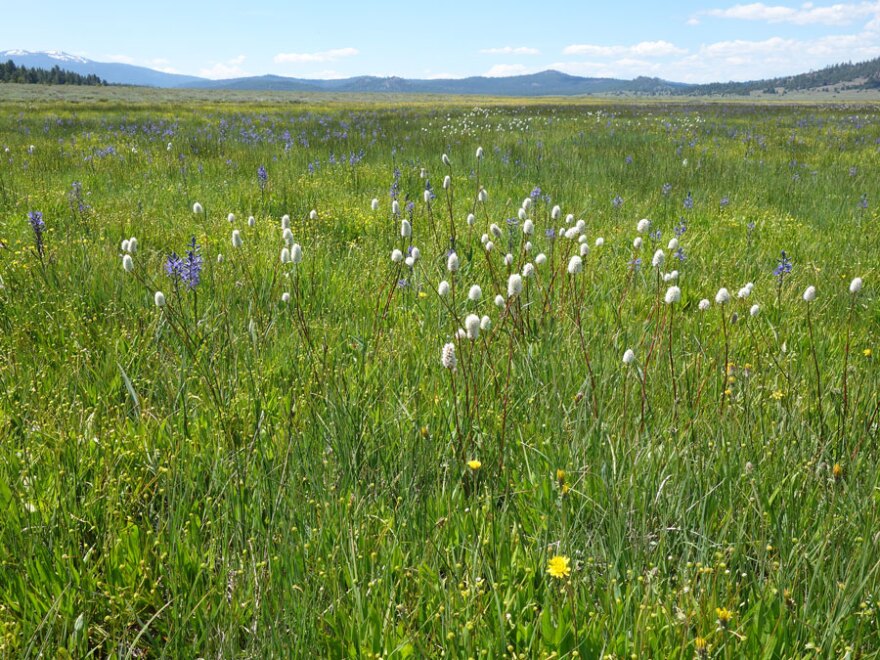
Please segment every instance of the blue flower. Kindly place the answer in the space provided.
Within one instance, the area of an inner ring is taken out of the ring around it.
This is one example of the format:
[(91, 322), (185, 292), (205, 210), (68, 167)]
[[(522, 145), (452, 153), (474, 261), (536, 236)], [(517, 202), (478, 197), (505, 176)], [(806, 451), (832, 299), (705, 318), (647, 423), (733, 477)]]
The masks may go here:
[(691, 192), (688, 192), (686, 197), (684, 201), (684, 207), (689, 210), (693, 208), (694, 202)]
[(258, 167), (257, 173), (258, 183), (262, 191), (264, 189), (268, 181), (268, 174), (266, 168), (262, 165)]
[(615, 208), (620, 208), (623, 204), (623, 198), (618, 195), (616, 195), (612, 200), (612, 206)]
[(788, 257), (784, 249), (781, 253), (781, 258), (777, 261), (777, 265), (773, 273), (781, 282), (785, 275), (791, 273), (793, 266), (793, 262)]
[(36, 248), (41, 260), (44, 254), (43, 234), (45, 230), (45, 225), (42, 212), (38, 211), (32, 211), (28, 213), (28, 220), (34, 233)]

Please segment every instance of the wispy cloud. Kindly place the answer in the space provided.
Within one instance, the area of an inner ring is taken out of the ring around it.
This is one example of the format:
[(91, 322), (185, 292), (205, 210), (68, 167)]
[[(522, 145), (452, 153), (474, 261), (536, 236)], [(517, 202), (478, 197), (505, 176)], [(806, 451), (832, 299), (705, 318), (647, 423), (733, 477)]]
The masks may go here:
[(590, 44), (575, 44), (567, 46), (563, 49), (563, 54), (605, 58), (619, 57), (664, 57), (687, 54), (687, 50), (667, 41), (661, 40), (657, 41), (647, 41), (628, 46), (620, 45), (605, 46)]
[(248, 75), (241, 67), (247, 57), (240, 55), (224, 62), (218, 62), (209, 67), (200, 69), (199, 74), (200, 76), (212, 79), (224, 79), (240, 77)]
[(273, 59), (275, 63), (319, 63), (330, 62), (345, 58), (354, 56), (359, 54), (357, 48), (347, 47), (324, 51), (308, 53), (280, 53), (275, 55)]
[(503, 47), (483, 49), (479, 51), (481, 54), (494, 55), (540, 55), (540, 49), (523, 46), (517, 47), (505, 46)]
[(488, 77), (501, 77), (523, 75), (536, 72), (540, 69), (537, 69), (520, 64), (497, 64), (489, 69), (484, 75)]
[(697, 13), (690, 18), (689, 24), (698, 24), (701, 17), (706, 17), (775, 23), (786, 23), (798, 25), (818, 25), (835, 26), (848, 25), (865, 18), (874, 16), (880, 12), (880, 2), (841, 3), (825, 6), (814, 6), (812, 2), (805, 3), (799, 7), (792, 7), (781, 5), (770, 5), (759, 3), (737, 4), (727, 8), (708, 9)]
[(102, 58), (103, 61), (115, 63), (131, 64), (135, 64), (135, 59), (130, 56), (122, 54), (114, 54), (110, 55), (107, 55)]

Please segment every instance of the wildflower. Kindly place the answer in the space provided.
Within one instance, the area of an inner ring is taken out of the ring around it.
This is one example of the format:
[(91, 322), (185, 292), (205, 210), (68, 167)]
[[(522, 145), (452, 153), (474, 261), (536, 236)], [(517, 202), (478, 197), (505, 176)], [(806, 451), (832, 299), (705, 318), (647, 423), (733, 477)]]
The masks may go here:
[(450, 289), (450, 285), (447, 281), (443, 280), (438, 286), (438, 293), (441, 297), (445, 297), (449, 293)]
[(562, 555), (555, 555), (548, 560), (547, 573), (552, 577), (556, 579), (563, 579), (569, 576), (571, 572), (569, 557)]
[(476, 151), (476, 157), (478, 160), (483, 158), (483, 150), (482, 146), (478, 146), (477, 150)]
[(513, 262), (514, 259), (512, 254), (508, 253), (509, 254), (506, 254), (504, 258), (504, 262), (505, 266), (510, 266), (514, 263)]
[(400, 263), (404, 260), (404, 256), (401, 250), (397, 249), (394, 249), (391, 254), (391, 259), (393, 263)]
[(754, 317), (758, 316), (758, 315), (760, 311), (760, 307), (758, 304), (754, 304), (750, 309), (750, 316)]
[(455, 272), (459, 270), (460, 265), (460, 261), (458, 255), (453, 251), (449, 256), (447, 262), (447, 268), (449, 272)]
[(288, 247), (284, 247), (281, 251), (280, 256), (280, 260), (282, 264), (290, 263), (291, 259), (290, 258), (290, 251)]
[(447, 166), (451, 166), (450, 160), (447, 154), (443, 153), (441, 157), (441, 160), (443, 164)]
[(863, 356), (869, 359), (872, 355), (872, 350), (871, 348), (867, 348), (863, 350)]
[(665, 295), (665, 300), (666, 304), (672, 304), (680, 301), (681, 297), (681, 289), (677, 286), (671, 286), (667, 291)]
[(726, 608), (716, 608), (716, 614), (720, 628), (726, 629), (728, 626), (733, 616), (732, 612)]
[(780, 390), (775, 390), (771, 395), (771, 397), (775, 400), (780, 400), (784, 397), (784, 393)]
[(222, 253), (217, 255), (217, 263), (219, 264), (223, 263), (224, 258)]
[(518, 296), (522, 292), (523, 284), (522, 277), (518, 273), (514, 273), (509, 276), (507, 290), (509, 299)]
[(843, 476), (844, 470), (840, 463), (835, 463), (832, 468), (832, 475), (835, 481), (839, 481)]
[(667, 246), (667, 249), (672, 252), (675, 252), (679, 247), (679, 242), (677, 238), (673, 237), (674, 238), (671, 238)]
[(532, 251), (533, 245), (530, 241), (525, 241), (527, 242), (523, 245), (524, 251), (528, 253)]
[(547, 259), (546, 255), (543, 253), (539, 253), (535, 258), (535, 263), (538, 265), (542, 265), (546, 263)]
[(602, 237), (598, 237), (595, 241), (595, 247), (602, 247), (604, 244), (604, 238)]
[(285, 230), (289, 229), (290, 225), (290, 216), (286, 214), (282, 216), (281, 221), (281, 226), (283, 230)]
[(634, 351), (631, 349), (626, 349), (626, 351), (624, 352), (622, 360), (625, 365), (630, 365), (634, 363), (636, 358)]
[(471, 213), (467, 216), (466, 220), (467, 224), (471, 227), (475, 225), (476, 221), (476, 219), (475, 215)]
[(248, 226), (250, 227), (254, 227), (256, 223), (255, 218), (254, 216), (249, 216), (248, 221)]
[(468, 293), (468, 299), (473, 302), (477, 302), (481, 299), (482, 295), (482, 291), (480, 286), (475, 284), (470, 289)]
[(618, 195), (616, 195), (612, 200), (612, 206), (615, 208), (619, 208), (623, 205), (624, 201), (623, 198)]
[(665, 260), (665, 255), (662, 249), (658, 249), (655, 253), (653, 257), (652, 262), (653, 267), (658, 269), (662, 268), (663, 264)]
[(457, 363), (455, 347), (454, 343), (448, 343), (443, 346), (441, 354), (441, 363), (443, 367), (453, 372), (456, 370)]
[(481, 321), (480, 317), (475, 314), (469, 314), (465, 319), (466, 337), (471, 340), (476, 340), (479, 335)]
[(268, 182), (268, 174), (264, 165), (260, 165), (257, 170), (257, 174), (258, 182), (260, 189), (263, 190)]
[(803, 294), (803, 300), (808, 303), (813, 302), (816, 296), (816, 287), (811, 285), (807, 287)]
[(730, 301), (730, 293), (726, 288), (721, 287), (717, 293), (715, 299), (716, 304), (722, 305)]
[(313, 209), (313, 210), (310, 211), (309, 216), (310, 220), (315, 220), (319, 217), (317, 211)]
[(488, 315), (484, 315), (480, 321), (480, 329), (485, 332), (487, 332), (491, 329), (492, 325), (491, 319)]
[(397, 200), (392, 201), (392, 213), (395, 215), (399, 215), (399, 204)]
[(488, 199), (488, 193), (485, 189), (481, 187), (479, 192), (478, 194), (478, 198), (481, 203), (486, 203)]
[(282, 237), (286, 244), (291, 245), (294, 239), (293, 233), (289, 227), (283, 230)]
[(132, 254), (134, 254), (137, 252), (138, 242), (135, 237), (131, 237), (128, 241), (128, 246), (127, 251)]
[(633, 248), (637, 250), (641, 249), (643, 242), (641, 237), (636, 237), (633, 242)]
[(442, 186), (444, 190), (448, 190), (450, 188), (451, 182), (451, 178), (449, 175), (445, 175), (442, 185)]
[(154, 295), (154, 302), (156, 306), (160, 308), (165, 306), (166, 300), (164, 293), (161, 291), (156, 291)]
[(583, 267), (583, 263), (580, 256), (574, 255), (569, 261), (567, 268), (567, 272), (571, 275), (575, 275), (581, 272)]
[(377, 198), (373, 198), (371, 202), (371, 209), (376, 212), (379, 208), (379, 201)]
[(498, 307), (501, 308), (505, 307), (505, 300), (503, 296), (499, 294), (498, 296), (497, 294), (494, 300), (494, 304)]
[(490, 233), (497, 238), (501, 238), (502, 234), (502, 230), (496, 223), (492, 223), (489, 229)]
[(522, 275), (524, 278), (528, 278), (534, 275), (535, 268), (532, 263), (526, 263), (523, 268)]
[(561, 216), (561, 209), (559, 205), (556, 205), (552, 208), (551, 213), (551, 218), (554, 220), (558, 220)]
[(236, 229), (232, 231), (231, 241), (234, 248), (238, 248), (242, 247), (243, 242), (239, 230)]
[(711, 304), (709, 300), (707, 299), (703, 299), (699, 301), (698, 307), (700, 311), (706, 311), (710, 308)]
[(785, 275), (791, 273), (793, 266), (793, 264), (784, 250), (781, 253), (781, 258), (777, 261), (777, 265), (773, 273), (779, 280), (780, 286)]
[(863, 284), (863, 280), (859, 277), (855, 277), (851, 282), (849, 289), (850, 293), (855, 295), (861, 291)]
[(694, 202), (693, 197), (691, 192), (689, 191), (684, 201), (684, 207), (689, 210), (693, 208)]
[(28, 221), (30, 224), (34, 235), (36, 248), (39, 255), (42, 259), (44, 252), (43, 236), (45, 229), (45, 225), (42, 212), (38, 211), (32, 211), (28, 213)]
[(236, 218), (236, 217), (233, 213), (229, 213), (227, 217), (228, 222), (231, 224), (235, 222)]
[(637, 224), (636, 228), (638, 233), (643, 234), (649, 230), (651, 225), (651, 221), (646, 218), (642, 218)]
[(532, 198), (530, 197), (526, 197), (523, 201), (521, 205), (521, 208), (526, 211), (527, 211), (531, 208), (532, 204)]
[(746, 286), (741, 288), (738, 293), (738, 297), (739, 299), (743, 299), (747, 298), (750, 294), (751, 293), (751, 289), (750, 288)]
[(194, 215), (195, 214), (202, 214), (204, 211), (203, 207), (200, 203), (196, 202), (195, 202), (192, 207)]
[(477, 471), (478, 470), (482, 467), (482, 464), (479, 460), (473, 459), (467, 462), (468, 467), (473, 471)]
[(128, 252), (129, 250), (129, 239), (124, 239), (121, 243), (121, 251), (124, 252)]
[(134, 263), (132, 257), (128, 254), (124, 254), (122, 261), (123, 267), (126, 272), (132, 272), (134, 268)]
[(534, 223), (529, 219), (525, 219), (522, 229), (523, 234), (527, 236), (533, 234), (534, 230)]
[(283, 303), (287, 304), (290, 302), (291, 296), (289, 292), (283, 292), (281, 298)]
[(698, 636), (695, 640), (694, 645), (695, 651), (698, 658), (704, 658), (708, 657), (708, 643), (706, 639)]
[(411, 237), (412, 233), (412, 228), (411, 223), (406, 219), (401, 220), (401, 228), (400, 233), (402, 238), (407, 238)]
[(589, 247), (586, 243), (582, 243), (579, 249), (579, 253), (581, 257), (586, 257), (589, 253)]
[(294, 243), (291, 247), (290, 251), (291, 255), (291, 259), (292, 263), (297, 264), (301, 263), (303, 256), (302, 247), (298, 244)]
[(486, 252), (491, 252), (494, 247), (494, 243), (491, 241), (487, 241), (484, 246)]

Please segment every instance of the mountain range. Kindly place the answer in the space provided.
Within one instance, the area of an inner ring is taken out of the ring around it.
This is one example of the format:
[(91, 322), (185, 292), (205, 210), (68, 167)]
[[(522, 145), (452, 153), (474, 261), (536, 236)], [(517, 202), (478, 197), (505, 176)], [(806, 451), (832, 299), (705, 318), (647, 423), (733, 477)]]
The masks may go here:
[(756, 92), (779, 94), (797, 90), (836, 91), (847, 89), (880, 89), (880, 58), (856, 64), (838, 64), (816, 71), (780, 78), (742, 82), (722, 82), (706, 84), (692, 84), (673, 82), (653, 77), (638, 77), (632, 80), (575, 76), (552, 70), (532, 74), (503, 77), (476, 76), (458, 79), (412, 79), (397, 77), (360, 76), (343, 79), (306, 79), (269, 75), (216, 80), (164, 72), (132, 64), (99, 62), (60, 51), (0, 50), (0, 63), (12, 59), (17, 65), (50, 69), (54, 66), (83, 75), (96, 75), (112, 84), (147, 86), (167, 88), (186, 88), (232, 90), (315, 92), (474, 94), (496, 96), (568, 96), (596, 94), (685, 95), (749, 94)]

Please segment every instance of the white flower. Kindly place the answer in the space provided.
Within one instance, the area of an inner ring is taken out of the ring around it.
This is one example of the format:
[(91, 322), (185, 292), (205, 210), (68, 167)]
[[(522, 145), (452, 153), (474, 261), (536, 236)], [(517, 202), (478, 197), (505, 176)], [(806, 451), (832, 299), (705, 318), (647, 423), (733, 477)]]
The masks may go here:
[(295, 243), (291, 247), (291, 261), (295, 264), (300, 264), (303, 258), (303, 252), (301, 246)]
[(534, 273), (535, 268), (532, 263), (526, 263), (523, 268), (522, 272), (523, 278), (527, 278), (531, 277)]
[(131, 237), (128, 242), (128, 252), (132, 254), (136, 254), (138, 247), (138, 241), (135, 237)]
[(242, 245), (242, 239), (239, 230), (235, 229), (237, 230), (233, 230), (231, 237), (231, 241), (234, 248), (240, 248)]
[(521, 207), (522, 209), (527, 210), (531, 207), (532, 203), (532, 198), (528, 197), (523, 200)]
[(738, 292), (738, 298), (740, 299), (744, 299), (748, 297), (750, 295), (751, 291), (752, 290), (747, 287), (742, 287)]
[(602, 237), (598, 237), (595, 241), (595, 246), (598, 247), (602, 247), (604, 244), (604, 238)]
[(671, 286), (667, 291), (665, 295), (665, 300), (666, 304), (671, 304), (679, 302), (681, 298), (681, 289), (677, 286)]
[(248, 221), (248, 226), (250, 227), (254, 227), (255, 225), (255, 217), (253, 216), (249, 216)]
[(745, 286), (749, 291), (751, 293), (755, 286), (753, 282), (748, 282)]
[(552, 208), (551, 213), (551, 218), (554, 220), (558, 220), (561, 216), (561, 209), (559, 205), (556, 205)]
[(658, 268), (662, 268), (663, 264), (665, 260), (665, 255), (662, 249), (658, 249), (655, 253), (653, 257), (652, 262), (653, 267)]
[(468, 226), (472, 226), (471, 227), (475, 225), (476, 219), (475, 215), (471, 213), (472, 214), (468, 214), (467, 218), (467, 222)]
[(673, 237), (669, 242), (667, 246), (667, 249), (671, 252), (672, 252), (676, 251), (679, 247), (679, 242), (677, 238)]
[(502, 231), (498, 225), (494, 223), (493, 222), (490, 226), (490, 233), (497, 238), (500, 238), (502, 235)]
[(489, 241), (485, 243), (485, 249), (488, 253), (489, 252), (493, 249), (494, 245), (493, 241)]
[(567, 214), (565, 219), (565, 223), (568, 224), (572, 224), (570, 223), (574, 222), (575, 216), (572, 214)]
[(488, 195), (487, 191), (483, 188), (481, 188), (478, 194), (478, 198), (481, 203), (486, 203), (488, 199)]
[(509, 266), (513, 264), (514, 259), (512, 254), (508, 253), (509, 254), (506, 254), (504, 258), (504, 262), (505, 266)]
[(509, 276), (507, 290), (509, 299), (518, 296), (522, 292), (523, 284), (521, 275), (517, 273), (514, 273)]
[(517, 213), (519, 220), (522, 221), (526, 220), (527, 216), (526, 210), (522, 208), (520, 208)]
[(750, 309), (750, 316), (755, 317), (759, 314), (760, 310), (760, 306), (758, 304), (754, 304)]
[(129, 250), (129, 239), (124, 239), (121, 244), (121, 248), (122, 252), (128, 252)]
[(481, 237), (481, 242), (484, 246), (489, 240), (489, 238), (488, 234), (483, 234)]
[(641, 237), (636, 237), (633, 242), (633, 246), (635, 250), (641, 249), (642, 245), (642, 241), (643, 242)]
[(471, 286), (468, 295), (468, 299), (473, 302), (477, 302), (481, 299), (482, 295), (482, 290), (480, 286), (475, 284), (476, 285)]
[(444, 190), (448, 190), (451, 184), (451, 177), (448, 175), (446, 175), (443, 180), (443, 184), (442, 185)]
[(429, 204), (431, 200), (431, 194), (432, 194), (430, 190), (425, 190), (423, 193), (423, 199), (425, 204)]
[(123, 255), (122, 263), (123, 267), (126, 272), (132, 272), (134, 268), (134, 263), (132, 257), (128, 254)]
[(625, 365), (632, 365), (635, 361), (635, 355), (632, 349), (628, 349), (624, 352), (622, 360)]
[(501, 308), (505, 307), (505, 300), (503, 296), (499, 294), (495, 296), (494, 302), (497, 307)]
[(166, 147), (167, 151), (171, 151), (173, 147), (172, 143), (170, 142), (168, 142)]
[(457, 363), (456, 357), (455, 346), (453, 343), (448, 343), (443, 346), (441, 354), (441, 363), (443, 367), (452, 371), (455, 371)]
[(588, 240), (587, 236), (582, 234), (582, 235), (579, 236), (578, 241), (578, 242), (582, 244), (587, 242)]
[(850, 285), (849, 290), (851, 294), (856, 294), (860, 292), (863, 285), (863, 281), (861, 277), (857, 277), (852, 280)]
[(577, 230), (577, 231), (581, 233), (585, 231), (586, 227), (586, 223), (583, 219), (579, 219), (576, 224), (575, 226)]
[(412, 233), (412, 228), (411, 223), (406, 219), (401, 220), (401, 227), (400, 231), (401, 237), (406, 238), (411, 237)]
[(476, 340), (479, 335), (481, 321), (480, 317), (475, 314), (469, 314), (465, 320), (465, 327), (468, 339), (472, 340)]
[(288, 247), (284, 247), (281, 251), (280, 256), (280, 260), (282, 264), (286, 264), (291, 262), (290, 251)]
[(716, 304), (722, 305), (730, 301), (730, 293), (726, 288), (721, 287), (717, 293), (715, 299)]
[(581, 272), (583, 267), (583, 263), (580, 256), (575, 255), (570, 258), (567, 268), (567, 272), (571, 275), (575, 275)]
[(412, 257), (414, 261), (418, 261), (420, 258), (420, 251), (418, 247), (412, 246), (410, 250), (410, 254)]
[(476, 151), (476, 158), (478, 159), (482, 159), (483, 157), (483, 150), (482, 146), (478, 146), (477, 150)]
[(415, 261), (412, 256), (407, 256), (404, 261), (404, 263), (407, 267), (411, 268), (415, 265)]
[(283, 239), (287, 245), (291, 245), (294, 240), (294, 236), (292, 231), (289, 227), (284, 229), (282, 235)]
[(570, 240), (574, 240), (577, 235), (578, 235), (578, 231), (576, 227), (570, 227), (564, 231), (564, 237)]
[(678, 271), (671, 271), (673, 272), (664, 273), (662, 278), (664, 282), (671, 282), (676, 280), (678, 276)]
[(812, 285), (807, 287), (807, 288), (804, 292), (803, 297), (804, 301), (809, 303), (815, 300), (816, 294), (816, 288)]
[(533, 248), (533, 244), (529, 241), (527, 241), (524, 245), (523, 247), (526, 253), (530, 252)]
[(445, 297), (449, 293), (450, 289), (450, 284), (444, 280), (439, 283), (438, 288), (438, 293), (441, 297)]
[(651, 225), (651, 221), (646, 218), (642, 218), (637, 224), (636, 228), (638, 233), (642, 234), (648, 231)]
[(450, 166), (450, 160), (447, 154), (443, 153), (441, 157), (441, 160), (444, 165), (449, 166)]
[(282, 229), (289, 229), (290, 225), (290, 216), (286, 214), (282, 216), (281, 221), (281, 225)]
[(223, 263), (223, 260), (224, 258), (222, 253), (217, 255), (217, 263), (219, 264)]
[(164, 293), (161, 291), (156, 291), (154, 295), (154, 301), (156, 306), (160, 308), (165, 306), (166, 300)]
[(449, 272), (454, 272), (458, 271), (460, 265), (460, 261), (458, 255), (453, 251), (449, 256), (447, 262), (447, 268)]
[(197, 202), (196, 201), (193, 205), (193, 213), (196, 214), (201, 214), (204, 212), (203, 208), (201, 204)]
[(420, 178), (422, 179), (426, 178), (427, 174), (427, 172), (425, 168), (420, 168)]
[(228, 222), (230, 223), (234, 223), (236, 219), (236, 217), (233, 213), (229, 213), (227, 217)]
[(395, 216), (399, 214), (399, 202), (395, 199), (392, 203), (392, 212)]
[(546, 255), (543, 253), (539, 253), (535, 258), (535, 263), (538, 265), (542, 265), (546, 263), (547, 259)]
[(371, 202), (371, 209), (376, 212), (379, 208), (379, 201), (377, 198), (373, 198)]
[(404, 259), (402, 251), (398, 249), (394, 249), (391, 254), (391, 259), (393, 263), (401, 263)]
[(281, 298), (282, 302), (286, 304), (290, 302), (291, 296), (289, 292), (283, 292)]
[(309, 216), (310, 220), (315, 220), (318, 218), (318, 214), (316, 210), (314, 208), (312, 211), (311, 209)]
[(586, 257), (589, 253), (589, 247), (587, 243), (582, 243), (580, 246), (579, 252), (581, 257)]
[(487, 332), (492, 328), (492, 322), (489, 316), (485, 315), (481, 318), (480, 325), (481, 331)]
[(528, 236), (534, 233), (534, 224), (531, 219), (526, 219), (523, 224), (522, 230), (524, 235)]
[(703, 299), (699, 301), (698, 307), (700, 311), (706, 311), (710, 308), (711, 304), (709, 300), (707, 299)]

